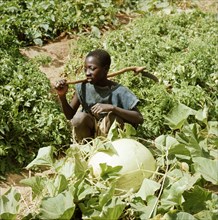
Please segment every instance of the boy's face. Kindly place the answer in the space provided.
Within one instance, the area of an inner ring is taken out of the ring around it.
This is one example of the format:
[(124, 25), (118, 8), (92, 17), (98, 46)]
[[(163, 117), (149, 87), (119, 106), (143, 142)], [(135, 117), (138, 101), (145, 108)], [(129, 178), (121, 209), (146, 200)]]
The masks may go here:
[(102, 83), (107, 77), (107, 72), (106, 68), (102, 67), (99, 63), (98, 59), (96, 57), (90, 56), (85, 59), (85, 65), (84, 65), (86, 77), (88, 82), (90, 82), (92, 84), (101, 85), (101, 81)]

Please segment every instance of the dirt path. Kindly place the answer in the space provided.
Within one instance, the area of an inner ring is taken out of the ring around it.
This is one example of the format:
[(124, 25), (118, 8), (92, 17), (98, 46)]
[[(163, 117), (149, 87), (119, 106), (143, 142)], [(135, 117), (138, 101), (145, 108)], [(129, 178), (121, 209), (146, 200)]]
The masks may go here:
[(44, 73), (45, 73), (48, 78), (53, 83), (60, 78), (64, 70), (64, 68), (66, 64), (69, 59), (69, 55), (72, 41), (74, 41), (71, 39), (65, 39), (58, 42), (52, 43), (46, 45), (41, 47), (39, 46), (34, 46), (26, 48), (20, 50), (23, 55), (31, 59), (33, 58), (42, 57), (46, 57), (50, 59), (51, 61), (48, 65), (44, 65), (40, 66), (40, 70)]

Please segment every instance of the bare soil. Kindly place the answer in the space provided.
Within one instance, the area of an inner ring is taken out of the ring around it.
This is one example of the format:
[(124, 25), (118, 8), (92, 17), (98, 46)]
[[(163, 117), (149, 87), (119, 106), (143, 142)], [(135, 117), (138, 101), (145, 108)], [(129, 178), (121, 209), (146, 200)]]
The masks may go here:
[(50, 58), (51, 62), (50, 61), (48, 65), (44, 65), (40, 66), (40, 70), (44, 73), (45, 73), (48, 78), (51, 82), (52, 84), (54, 83), (62, 77), (63, 77), (62, 74), (64, 70), (64, 68), (66, 64), (69, 59), (71, 44), (73, 40), (65, 38), (57, 42), (50, 43), (46, 45), (41, 47), (39, 46), (33, 46), (26, 48), (24, 48), (20, 50), (21, 54), (31, 59), (38, 57), (46, 57)]

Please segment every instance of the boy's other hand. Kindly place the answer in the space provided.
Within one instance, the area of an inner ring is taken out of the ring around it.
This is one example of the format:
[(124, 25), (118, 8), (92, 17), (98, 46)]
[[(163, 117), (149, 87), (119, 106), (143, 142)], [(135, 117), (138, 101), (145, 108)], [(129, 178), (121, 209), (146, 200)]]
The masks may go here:
[(65, 95), (67, 93), (68, 89), (67, 81), (64, 79), (62, 79), (56, 82), (54, 87), (56, 90), (59, 96)]

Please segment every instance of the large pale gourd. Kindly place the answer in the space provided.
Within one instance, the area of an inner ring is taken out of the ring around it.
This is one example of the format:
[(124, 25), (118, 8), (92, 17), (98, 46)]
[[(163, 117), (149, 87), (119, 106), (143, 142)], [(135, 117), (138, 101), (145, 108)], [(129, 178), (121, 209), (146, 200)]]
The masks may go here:
[(124, 191), (132, 189), (133, 191), (137, 191), (140, 187), (144, 179), (144, 178), (148, 178), (152, 175), (156, 168), (156, 163), (154, 158), (150, 151), (143, 145), (136, 140), (124, 138), (125, 139), (119, 139), (112, 142), (113, 146), (118, 154), (109, 154), (105, 152), (98, 152), (90, 158), (89, 162), (89, 166), (93, 168), (93, 175), (96, 177), (100, 177), (101, 173), (101, 168), (99, 164), (105, 163), (108, 165), (113, 167), (118, 166), (122, 166), (122, 168), (119, 172), (120, 176), (117, 182), (116, 187), (119, 191)]

